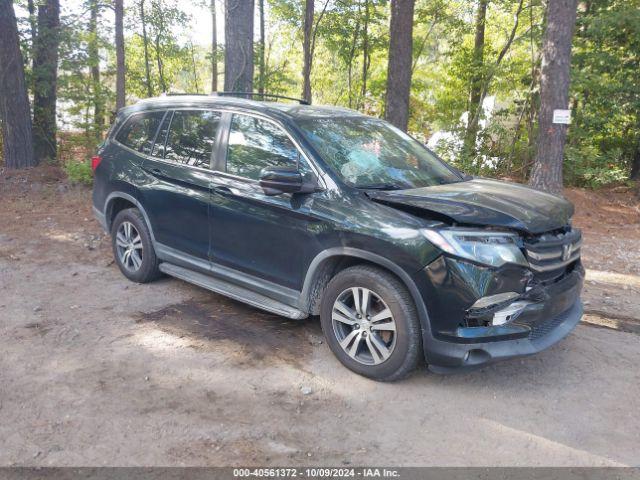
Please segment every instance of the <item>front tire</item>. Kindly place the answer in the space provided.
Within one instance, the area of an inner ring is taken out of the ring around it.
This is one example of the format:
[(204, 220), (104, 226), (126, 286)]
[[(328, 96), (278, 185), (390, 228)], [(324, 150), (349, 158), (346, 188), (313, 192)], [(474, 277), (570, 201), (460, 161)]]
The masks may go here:
[(341, 363), (351, 370), (361, 375), (380, 381), (393, 381), (403, 378), (416, 368), (422, 354), (422, 345), (419, 321), (413, 299), (401, 281), (391, 274), (379, 268), (366, 265), (361, 265), (348, 268), (337, 274), (329, 283), (323, 295), (321, 306), (321, 325), (329, 346)]
[(115, 260), (123, 275), (132, 281), (139, 283), (147, 283), (156, 279), (160, 276), (159, 263), (154, 250), (149, 230), (143, 217), (138, 209), (132, 208), (120, 211), (116, 216), (111, 227), (112, 247)]

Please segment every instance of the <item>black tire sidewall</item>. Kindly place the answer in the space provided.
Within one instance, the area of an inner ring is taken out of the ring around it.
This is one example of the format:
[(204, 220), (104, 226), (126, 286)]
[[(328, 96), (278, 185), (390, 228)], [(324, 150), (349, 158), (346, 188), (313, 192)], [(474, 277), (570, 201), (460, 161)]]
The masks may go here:
[[(380, 270), (367, 267), (352, 267), (341, 272), (330, 281), (323, 295), (320, 314), (322, 328), (328, 344), (334, 354), (349, 369), (359, 374), (376, 380), (389, 381), (401, 378), (415, 368), (417, 358), (417, 352), (421, 350), (417, 344), (421, 342), (415, 307), (409, 294), (404, 286), (392, 276)], [(339, 344), (334, 332), (332, 322), (332, 311), (335, 300), (345, 289), (358, 286), (370, 289), (383, 299), (393, 314), (396, 325), (396, 345), (388, 360), (378, 365), (364, 365), (352, 359)]]
[[(130, 280), (139, 283), (145, 283), (157, 277), (158, 273), (158, 269), (157, 260), (147, 225), (139, 211), (133, 208), (124, 210), (118, 213), (115, 218), (112, 225), (111, 232), (112, 248), (115, 261), (123, 275)], [(137, 271), (132, 272), (124, 267), (121, 262), (117, 253), (116, 238), (116, 234), (121, 224), (126, 221), (132, 223), (140, 235), (143, 247), (142, 265)]]

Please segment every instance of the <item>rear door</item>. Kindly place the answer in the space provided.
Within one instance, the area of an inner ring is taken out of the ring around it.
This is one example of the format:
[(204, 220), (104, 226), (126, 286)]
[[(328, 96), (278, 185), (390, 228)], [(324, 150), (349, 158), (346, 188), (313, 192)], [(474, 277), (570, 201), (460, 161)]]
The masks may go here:
[(166, 256), (203, 268), (207, 268), (210, 241), (209, 234), (209, 211), (213, 158), (219, 136), (221, 113), (207, 109), (177, 109), (168, 111), (165, 116), (156, 139), (152, 153), (146, 158), (143, 168), (152, 180), (141, 191), (142, 201), (151, 220), (158, 249)]

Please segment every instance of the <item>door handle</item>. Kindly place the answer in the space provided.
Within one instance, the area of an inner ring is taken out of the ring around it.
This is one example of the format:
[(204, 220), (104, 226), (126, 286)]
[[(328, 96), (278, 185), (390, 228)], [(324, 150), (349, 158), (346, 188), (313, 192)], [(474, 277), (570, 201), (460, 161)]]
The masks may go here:
[(214, 185), (213, 188), (214, 191), (221, 194), (228, 194), (239, 195), (240, 191), (238, 189), (224, 185)]
[(148, 166), (147, 167), (143, 167), (144, 170), (153, 175), (160, 176), (166, 176), (166, 173), (161, 168)]

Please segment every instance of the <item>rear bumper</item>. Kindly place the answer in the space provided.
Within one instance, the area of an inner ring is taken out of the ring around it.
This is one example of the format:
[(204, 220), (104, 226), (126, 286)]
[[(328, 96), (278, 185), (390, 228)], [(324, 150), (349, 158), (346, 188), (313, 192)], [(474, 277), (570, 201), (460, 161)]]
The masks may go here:
[(431, 318), (431, 329), (422, 336), (426, 360), (430, 370), (440, 373), (447, 373), (480, 367), (501, 360), (534, 354), (549, 347), (568, 335), (581, 319), (583, 311), (580, 295), (584, 279), (584, 270), (579, 264), (562, 279), (544, 288), (542, 298), (529, 304), (516, 319), (499, 326), (482, 326), (470, 327), (460, 326), (459, 320), (455, 321), (455, 326), (436, 330), (432, 327), (443, 324)]

